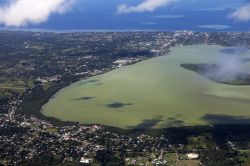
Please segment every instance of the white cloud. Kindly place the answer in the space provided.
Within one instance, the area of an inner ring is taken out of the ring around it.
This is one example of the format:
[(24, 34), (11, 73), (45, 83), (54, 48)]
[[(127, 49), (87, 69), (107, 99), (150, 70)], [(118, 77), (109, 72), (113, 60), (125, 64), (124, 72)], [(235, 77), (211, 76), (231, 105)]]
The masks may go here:
[(229, 25), (200, 25), (196, 27), (207, 29), (221, 30), (228, 29), (232, 27)]
[(165, 19), (171, 19), (182, 18), (185, 16), (183, 15), (157, 15), (153, 16), (150, 17), (154, 18)]
[(139, 4), (136, 6), (130, 6), (126, 4), (123, 4), (118, 7), (118, 12), (119, 14), (123, 14), (135, 12), (152, 12), (159, 8), (170, 4), (179, 0), (145, 0), (140, 4)]
[(194, 9), (192, 10), (199, 11), (223, 11), (226, 9), (224, 8), (202, 8), (200, 9)]
[(32, 24), (38, 24), (47, 21), (50, 15), (54, 13), (63, 13), (68, 10), (72, 6), (75, 1), (76, 0), (9, 0), (9, 3), (4, 5), (0, 7), (0, 24), (7, 26), (17, 27), (24, 26), (31, 23)]
[(230, 15), (230, 19), (231, 18), (242, 21), (250, 21), (250, 4), (246, 4), (248, 5), (245, 5), (239, 8), (234, 12)]

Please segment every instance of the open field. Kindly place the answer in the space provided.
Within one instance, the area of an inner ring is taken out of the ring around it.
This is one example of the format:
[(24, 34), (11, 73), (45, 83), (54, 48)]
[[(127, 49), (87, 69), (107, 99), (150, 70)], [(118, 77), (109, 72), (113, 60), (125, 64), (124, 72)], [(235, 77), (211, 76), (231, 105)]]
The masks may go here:
[[(53, 96), (47, 104), (43, 106), (42, 113), (47, 116), (54, 117), (64, 120), (77, 121), (83, 123), (90, 124), (94, 123), (124, 128), (159, 128), (175, 126), (189, 126), (215, 124), (242, 123), (249, 123), (250, 113), (249, 109), (250, 93), (250, 86), (243, 86), (227, 85), (214, 82), (194, 72), (184, 69), (179, 65), (183, 63), (216, 63), (221, 55), (225, 55), (222, 50), (227, 49), (219, 46), (210, 46), (201, 45), (197, 46), (186, 46), (172, 49), (170, 54), (141, 62), (134, 65), (124, 67), (108, 73), (75, 83), (63, 89)], [(238, 55), (242, 58), (250, 58), (249, 52), (245, 52)], [(250, 66), (247, 62), (244, 67), (249, 70)]]
[(0, 79), (0, 90), (1, 92), (6, 91), (11, 91), (15, 92), (20, 93), (24, 92), (27, 88), (31, 88), (35, 85), (33, 85), (33, 81), (27, 81), (27, 82), (22, 80), (14, 79), (10, 79), (2, 77)]
[(183, 160), (179, 161), (175, 164), (178, 166), (199, 166), (200, 164), (200, 162), (196, 160)]
[(55, 128), (47, 128), (46, 131), (52, 133), (56, 133), (57, 131), (57, 129)]

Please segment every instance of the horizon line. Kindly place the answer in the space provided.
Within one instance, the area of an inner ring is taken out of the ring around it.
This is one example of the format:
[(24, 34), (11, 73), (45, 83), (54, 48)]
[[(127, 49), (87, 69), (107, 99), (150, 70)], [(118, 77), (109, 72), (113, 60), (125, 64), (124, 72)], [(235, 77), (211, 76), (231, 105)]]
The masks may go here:
[(4, 31), (23, 32), (38, 32), (63, 33), (71, 33), (84, 32), (88, 33), (93, 32), (91, 33), (98, 32), (102, 33), (109, 32), (179, 32), (177, 31), (182, 32), (186, 31), (193, 32), (205, 32), (203, 33), (210, 32), (222, 32), (220, 33), (227, 32), (247, 32), (245, 33), (250, 32), (250, 31), (240, 31), (234, 30), (236, 31), (231, 30), (227, 30), (223, 29), (219, 30), (219, 29), (200, 30), (182, 29), (77, 29), (61, 30), (51, 29), (33, 28), (6, 28), (2, 27), (1, 29), (0, 27), (0, 31)]

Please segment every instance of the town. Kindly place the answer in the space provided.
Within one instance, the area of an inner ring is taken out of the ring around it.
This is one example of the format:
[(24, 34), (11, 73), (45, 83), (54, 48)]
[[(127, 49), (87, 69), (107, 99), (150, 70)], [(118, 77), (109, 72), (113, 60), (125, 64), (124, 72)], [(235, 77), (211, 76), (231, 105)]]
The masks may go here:
[(212, 33), (185, 31), (169, 32), (71, 32), (66, 33), (44, 32), (0, 31), (0, 74), (0, 165), (132, 165), (246, 165), (250, 163), (250, 125), (221, 125), (173, 128), (165, 129), (136, 129), (126, 130), (97, 124), (87, 125), (74, 122), (64, 122), (57, 119), (43, 116), (40, 111), (42, 105), (46, 103), (57, 91), (71, 83), (113, 70), (142, 61), (146, 59), (164, 55), (170, 52), (172, 47), (180, 47), (184, 45), (215, 44), (228, 47), (233, 46), (250, 47), (250, 33)]

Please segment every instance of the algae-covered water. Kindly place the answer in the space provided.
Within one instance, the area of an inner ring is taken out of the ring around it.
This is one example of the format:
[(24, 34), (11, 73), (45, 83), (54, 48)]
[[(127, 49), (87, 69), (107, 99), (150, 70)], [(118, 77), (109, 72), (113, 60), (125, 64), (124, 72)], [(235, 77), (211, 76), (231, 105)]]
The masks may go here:
[[(230, 123), (250, 123), (250, 86), (241, 86), (227, 85), (213, 82), (206, 78), (194, 72), (184, 69), (179, 65), (183, 63), (215, 63), (220, 57), (225, 55), (224, 47), (218, 46), (195, 45), (173, 48), (168, 55), (146, 60), (133, 65), (128, 66), (85, 80), (74, 83), (56, 93), (42, 109), (43, 114), (50, 117), (55, 117), (62, 120), (77, 121), (86, 124), (100, 124), (124, 128), (158, 128), (176, 126), (184, 126), (203, 125), (219, 123), (225, 124)], [(245, 59), (250, 58), (250, 53), (246, 51), (238, 55)], [(246, 63), (245, 68), (250, 70), (250, 63)]]

